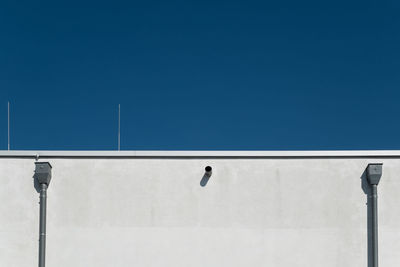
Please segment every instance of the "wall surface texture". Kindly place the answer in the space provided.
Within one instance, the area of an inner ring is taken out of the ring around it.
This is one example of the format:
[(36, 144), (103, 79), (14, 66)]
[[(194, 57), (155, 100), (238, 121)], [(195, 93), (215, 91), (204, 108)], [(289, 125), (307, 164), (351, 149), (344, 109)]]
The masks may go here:
[[(382, 267), (400, 267), (400, 159), (394, 158), (368, 159), (364, 158), (218, 158), (51, 158), (38, 161), (49, 161), (53, 167), (53, 177), (48, 190), (47, 231), (47, 255), (46, 266), (51, 267), (116, 267), (129, 266), (152, 267), (240, 267), (278, 266), (283, 267), (368, 267), (368, 244), (369, 237), (367, 196), (368, 190), (363, 173), (368, 163), (383, 162), (383, 176), (378, 187), (379, 225), (379, 260)], [(39, 227), (39, 195), (34, 186), (34, 159), (2, 157), (0, 163), (0, 266), (15, 267), (37, 267)], [(213, 174), (205, 186), (201, 186), (206, 165), (213, 166)]]

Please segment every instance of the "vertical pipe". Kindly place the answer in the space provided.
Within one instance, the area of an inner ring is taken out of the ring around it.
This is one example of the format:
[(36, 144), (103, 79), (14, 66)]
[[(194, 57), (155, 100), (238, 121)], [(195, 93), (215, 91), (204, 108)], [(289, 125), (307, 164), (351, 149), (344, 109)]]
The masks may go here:
[(10, 150), (10, 102), (8, 102), (8, 150)]
[(373, 260), (372, 258), (373, 267), (378, 267), (378, 218), (377, 207), (378, 209), (377, 200), (377, 185), (373, 183), (372, 188), (372, 238), (372, 250), (373, 254), (372, 255)]
[(47, 188), (47, 184), (41, 184), (40, 195), (40, 226), (39, 247), (39, 267), (45, 267), (45, 259), (46, 239), (46, 214)]
[(120, 149), (120, 103), (118, 106), (118, 152)]

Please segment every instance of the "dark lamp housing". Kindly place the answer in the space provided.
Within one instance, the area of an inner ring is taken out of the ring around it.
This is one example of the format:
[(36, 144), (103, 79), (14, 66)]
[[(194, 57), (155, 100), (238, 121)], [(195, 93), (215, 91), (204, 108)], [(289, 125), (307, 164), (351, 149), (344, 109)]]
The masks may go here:
[(382, 163), (369, 163), (367, 169), (367, 176), (368, 180), (371, 185), (378, 185), (381, 177), (382, 175)]
[(39, 184), (45, 184), (48, 186), (50, 182), (51, 178), (51, 171), (52, 167), (49, 162), (35, 162), (35, 172), (34, 177), (38, 180)]

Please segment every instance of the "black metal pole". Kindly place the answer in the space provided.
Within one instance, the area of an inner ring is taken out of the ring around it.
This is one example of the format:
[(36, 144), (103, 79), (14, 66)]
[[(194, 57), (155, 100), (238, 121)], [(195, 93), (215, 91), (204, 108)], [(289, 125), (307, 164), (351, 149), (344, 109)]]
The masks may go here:
[(40, 193), (40, 226), (39, 247), (39, 267), (45, 267), (45, 262), (46, 242), (46, 214), (47, 202), (46, 204), (47, 198), (47, 184), (41, 184)]
[(367, 169), (367, 177), (371, 187), (371, 208), (372, 215), (371, 222), (371, 226), (372, 234), (371, 232), (372, 254), (372, 267), (378, 267), (378, 218), (377, 187), (381, 178), (382, 174), (382, 163), (369, 163)]
[(35, 162), (35, 173), (34, 177), (36, 178), (38, 183), (40, 186), (40, 211), (39, 234), (39, 267), (45, 267), (46, 242), (46, 226), (47, 190), (50, 183), (51, 177), (51, 171), (52, 167), (49, 162)]
[(371, 184), (372, 190), (372, 197), (371, 195), (372, 201), (372, 253), (372, 259), (373, 267), (378, 267), (378, 217), (377, 192), (377, 185), (373, 184), (372, 186)]

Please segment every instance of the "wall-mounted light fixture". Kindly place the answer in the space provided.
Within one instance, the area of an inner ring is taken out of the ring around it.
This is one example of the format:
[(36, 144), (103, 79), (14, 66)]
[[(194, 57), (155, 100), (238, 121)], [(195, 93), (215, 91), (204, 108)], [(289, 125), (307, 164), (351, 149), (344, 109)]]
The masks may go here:
[(40, 186), (40, 213), (39, 248), (39, 267), (45, 267), (45, 261), (46, 239), (46, 224), (47, 190), (48, 186), (49, 186), (52, 175), (51, 171), (52, 167), (49, 162), (35, 162), (35, 172), (34, 177), (37, 181)]
[(372, 263), (372, 267), (378, 267), (378, 218), (377, 209), (378, 211), (377, 202), (377, 186), (379, 182), (382, 175), (382, 163), (371, 163), (367, 165), (367, 170), (366, 172), (368, 181), (371, 186), (372, 192), (371, 199), (372, 197), (372, 224), (371, 222), (372, 230)]

